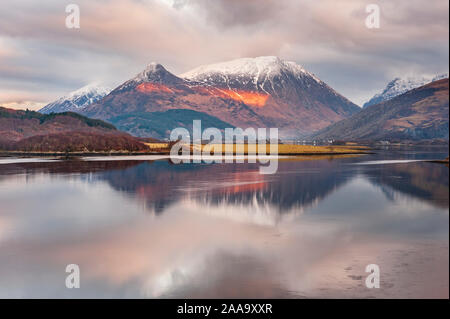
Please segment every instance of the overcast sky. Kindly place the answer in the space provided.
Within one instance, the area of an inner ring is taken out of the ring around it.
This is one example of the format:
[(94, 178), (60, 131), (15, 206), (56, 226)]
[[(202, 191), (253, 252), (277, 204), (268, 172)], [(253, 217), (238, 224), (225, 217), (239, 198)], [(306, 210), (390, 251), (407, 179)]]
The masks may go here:
[[(0, 105), (18, 108), (37, 108), (67, 93), (92, 82), (100, 82), (113, 88), (136, 74), (152, 61), (160, 62), (171, 72), (179, 74), (199, 65), (239, 58), (272, 55), (297, 62), (355, 103), (362, 104), (394, 78), (416, 75), (430, 76), (448, 71), (449, 41), (449, 0), (368, 0), (173, 0), (2, 0), (0, 14)], [(379, 29), (369, 29), (365, 26), (366, 6), (370, 3), (377, 3), (381, 9)], [(81, 12), (80, 29), (67, 29), (65, 7), (71, 3), (78, 4)]]

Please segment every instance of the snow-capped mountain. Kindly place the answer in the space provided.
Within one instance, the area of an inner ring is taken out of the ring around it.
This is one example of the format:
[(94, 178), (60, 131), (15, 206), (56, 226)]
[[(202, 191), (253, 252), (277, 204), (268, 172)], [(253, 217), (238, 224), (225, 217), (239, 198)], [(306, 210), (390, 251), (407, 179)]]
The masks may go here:
[(245, 87), (250, 89), (278, 94), (281, 87), (285, 81), (277, 81), (284, 75), (288, 81), (292, 77), (298, 80), (313, 80), (320, 84), (322, 81), (295, 62), (284, 61), (277, 57), (273, 56), (264, 56), (255, 58), (243, 58), (215, 64), (201, 66), (190, 71), (180, 75), (180, 77), (185, 79), (223, 86), (228, 88), (237, 87)]
[[(202, 66), (178, 76), (171, 73), (158, 63), (151, 63), (141, 72), (115, 89), (100, 101), (85, 108), (82, 113), (88, 116), (112, 121), (118, 125), (126, 116), (128, 131), (135, 132), (131, 118), (135, 123), (135, 128), (139, 128), (140, 135), (145, 136), (146, 132), (142, 123), (148, 122), (148, 112), (165, 112), (172, 109), (186, 109), (204, 113), (237, 127), (246, 128), (278, 127), (280, 136), (287, 137), (303, 136), (358, 112), (360, 108), (335, 91), (325, 83), (296, 63), (282, 60), (276, 57), (258, 57), (256, 58), (246, 58), (215, 64)], [(169, 132), (173, 127), (166, 127)], [(152, 132), (150, 127), (148, 133)]]
[(422, 86), (431, 82), (439, 80), (448, 77), (448, 73), (444, 73), (433, 77), (426, 77), (422, 76), (418, 77), (396, 78), (387, 84), (387, 85), (383, 91), (375, 95), (367, 102), (363, 106), (363, 108), (389, 100), (397, 96), (405, 93), (415, 88)]
[[(190, 81), (194, 81), (219, 88), (236, 92), (249, 92), (256, 93), (260, 96), (269, 96), (265, 103), (268, 107), (257, 109), (264, 116), (276, 117), (275, 111), (291, 119), (297, 119), (296, 124), (299, 130), (303, 129), (310, 131), (322, 125), (326, 122), (330, 123), (359, 111), (354, 104), (342, 96), (313, 74), (295, 62), (283, 60), (273, 55), (253, 58), (242, 58), (214, 64), (201, 66), (179, 76)], [(270, 108), (271, 102), (275, 102), (276, 107)]]
[(61, 98), (53, 102), (48, 104), (39, 110), (40, 113), (48, 114), (51, 113), (58, 113), (70, 111), (73, 112), (78, 112), (80, 111), (89, 105), (98, 101), (108, 94), (111, 90), (109, 88), (95, 84), (89, 84), (77, 90), (72, 92)]
[(323, 130), (312, 136), (311, 138), (325, 140), (331, 139), (342, 140), (377, 141), (421, 140), (442, 139), (449, 140), (449, 83), (448, 79), (441, 79), (413, 89), (396, 97), (373, 106), (365, 108), (351, 117), (331, 125)]

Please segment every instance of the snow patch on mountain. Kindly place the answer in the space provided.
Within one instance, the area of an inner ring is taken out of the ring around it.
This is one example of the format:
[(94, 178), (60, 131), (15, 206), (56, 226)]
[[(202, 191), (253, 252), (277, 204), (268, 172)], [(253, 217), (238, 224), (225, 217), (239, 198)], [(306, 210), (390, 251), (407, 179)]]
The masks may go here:
[(76, 112), (80, 111), (89, 105), (98, 101), (108, 94), (112, 89), (96, 84), (98, 83), (92, 83), (81, 88), (75, 91), (71, 92), (65, 96), (53, 102), (48, 104), (38, 111), (45, 114), (66, 112), (69, 111)]
[(257, 90), (266, 91), (268, 87), (274, 89), (274, 80), (288, 74), (299, 80), (304, 80), (305, 78), (312, 79), (321, 85), (323, 82), (314, 75), (306, 70), (300, 65), (294, 62), (286, 61), (274, 56), (263, 56), (254, 58), (242, 58), (214, 64), (204, 65), (182, 74), (178, 76), (187, 80), (208, 83), (221, 84), (230, 88), (238, 86), (247, 87), (252, 86)]
[(387, 84), (387, 85), (383, 91), (375, 95), (367, 102), (363, 106), (363, 108), (389, 100), (397, 96), (405, 93), (411, 90), (429, 83), (435, 81), (448, 77), (448, 73), (443, 73), (433, 77), (419, 76), (418, 77), (396, 78)]

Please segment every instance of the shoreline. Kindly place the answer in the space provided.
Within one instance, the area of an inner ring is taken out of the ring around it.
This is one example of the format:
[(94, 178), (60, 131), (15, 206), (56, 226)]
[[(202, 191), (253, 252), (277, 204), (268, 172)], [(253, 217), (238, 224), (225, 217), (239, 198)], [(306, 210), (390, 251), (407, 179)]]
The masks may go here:
[(433, 163), (443, 164), (447, 164), (447, 165), (449, 164), (449, 160), (447, 159), (441, 160), (437, 160), (438, 159), (434, 160), (426, 160), (426, 162)]
[[(169, 156), (171, 152), (148, 152), (144, 153), (140, 152), (119, 152), (115, 153), (105, 152), (80, 152), (70, 153), (48, 152), (15, 152), (0, 152), (0, 157), (55, 157), (55, 156), (68, 158), (75, 157), (89, 157), (100, 156), (104, 157), (115, 156), (145, 156), (152, 155)], [(322, 155), (326, 156), (341, 155), (358, 155), (375, 154), (375, 152), (361, 151), (355, 152), (304, 152), (288, 153), (284, 152), (275, 154), (281, 156), (313, 156)], [(238, 156), (251, 156), (266, 155), (268, 156), (272, 154), (258, 154), (238, 153), (228, 154), (222, 151), (218, 156), (222, 155), (223, 156), (227, 155)], [(191, 152), (189, 155), (196, 155)]]

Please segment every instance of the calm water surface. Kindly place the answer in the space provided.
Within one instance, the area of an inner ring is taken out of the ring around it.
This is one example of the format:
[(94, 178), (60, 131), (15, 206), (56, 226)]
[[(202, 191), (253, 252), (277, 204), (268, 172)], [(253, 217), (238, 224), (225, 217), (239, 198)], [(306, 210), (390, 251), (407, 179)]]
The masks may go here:
[[(277, 175), (260, 175), (258, 164), (172, 164), (166, 160), (88, 160), (47, 161), (0, 158), (0, 297), (89, 297), (147, 298), (198, 297), (377, 298), (448, 297), (449, 281), (449, 167), (420, 160), (448, 157), (448, 149), (425, 150), (405, 149), (355, 157), (293, 158), (280, 160)], [(381, 288), (368, 290), (365, 285), (367, 264), (378, 264), (381, 272)], [(81, 288), (66, 289), (67, 264), (78, 264), (81, 271)]]

